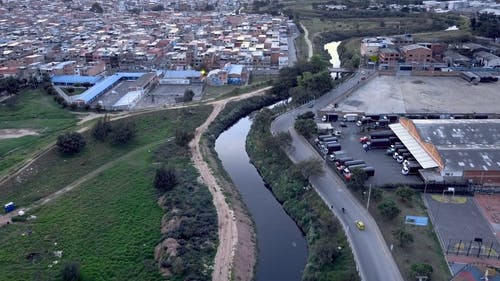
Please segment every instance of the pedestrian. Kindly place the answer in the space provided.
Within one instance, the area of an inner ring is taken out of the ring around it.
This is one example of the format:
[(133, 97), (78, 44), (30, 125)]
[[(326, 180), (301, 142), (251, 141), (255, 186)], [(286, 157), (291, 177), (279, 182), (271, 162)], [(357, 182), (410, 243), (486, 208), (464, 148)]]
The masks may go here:
[(365, 144), (363, 144), (363, 148), (366, 153), (368, 150), (368, 146), (365, 142)]

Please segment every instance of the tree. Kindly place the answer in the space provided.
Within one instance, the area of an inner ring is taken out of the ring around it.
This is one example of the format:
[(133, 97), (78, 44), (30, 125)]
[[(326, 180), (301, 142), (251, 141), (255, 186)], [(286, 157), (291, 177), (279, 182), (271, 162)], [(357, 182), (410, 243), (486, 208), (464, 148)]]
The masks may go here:
[(195, 94), (192, 90), (188, 89), (186, 89), (183, 96), (183, 100), (184, 102), (188, 102), (192, 101), (193, 98)]
[(75, 154), (79, 152), (86, 146), (86, 142), (82, 134), (81, 134), (77, 132), (72, 132), (70, 133), (66, 133), (58, 136), (56, 144), (56, 145), (61, 153), (65, 154), (69, 154), (67, 155)]
[(312, 176), (317, 176), (322, 174), (323, 172), (322, 161), (319, 160), (314, 158), (309, 158), (309, 159), (301, 161), (296, 164), (298, 169), (300, 170), (303, 176), (307, 179), (308, 179)]
[(102, 141), (106, 139), (111, 130), (111, 126), (109, 122), (109, 119), (106, 115), (98, 120), (96, 124), (93, 126), (92, 130), (92, 134), (95, 139), (98, 140)]
[(308, 111), (304, 113), (297, 116), (297, 119), (314, 119), (315, 115), (312, 111)]
[(390, 219), (394, 219), (395, 218), (399, 215), (401, 211), (395, 202), (391, 199), (386, 199), (378, 205), (378, 208), (382, 215)]
[(63, 281), (79, 281), (83, 280), (82, 276), (80, 272), (80, 267), (78, 263), (74, 262), (70, 262), (65, 264), (61, 270), (60, 274)]
[(366, 172), (359, 168), (353, 168), (355, 169), (350, 169), (351, 177), (347, 184), (348, 188), (354, 189), (355, 190), (359, 190), (364, 189), (366, 180), (368, 179)]
[(278, 132), (273, 138), (275, 143), (278, 147), (283, 149), (288, 150), (292, 148), (292, 140), (291, 136), (289, 132)]
[(164, 192), (173, 189), (177, 184), (177, 178), (175, 169), (171, 167), (167, 167), (163, 166), (159, 168), (156, 171), (154, 182), (154, 187)]
[(103, 13), (104, 11), (100, 4), (98, 2), (94, 2), (91, 7), (90, 10), (91, 12), (98, 13)]
[(414, 194), (414, 190), (409, 187), (405, 185), (401, 186), (400, 186), (396, 189), (395, 194), (399, 196), (403, 202), (411, 202)]
[(306, 138), (310, 138), (311, 137), (315, 134), (317, 133), (317, 128), (316, 124), (313, 120), (309, 119), (299, 119), (295, 121), (294, 128), (301, 134)]
[(414, 241), (413, 238), (412, 234), (407, 231), (403, 228), (400, 228), (400, 229), (394, 232), (393, 234), (397, 240), (399, 244), (399, 246), (403, 247), (403, 248), (408, 245)]
[(424, 263), (415, 263), (411, 265), (411, 273), (412, 277), (421, 276), (425, 276), (430, 277), (430, 276), (433, 272), (433, 268), (430, 264)]
[(134, 122), (132, 121), (123, 121), (118, 123), (117, 123), (112, 126), (110, 134), (109, 134), (111, 139), (113, 143), (120, 145), (123, 145), (128, 143), (134, 139), (136, 135), (136, 127)]
[(192, 138), (193, 140), (194, 135), (192, 132), (188, 132), (183, 130), (176, 130), (175, 135), (175, 142), (178, 146), (183, 147), (187, 147), (187, 146), (191, 140)]

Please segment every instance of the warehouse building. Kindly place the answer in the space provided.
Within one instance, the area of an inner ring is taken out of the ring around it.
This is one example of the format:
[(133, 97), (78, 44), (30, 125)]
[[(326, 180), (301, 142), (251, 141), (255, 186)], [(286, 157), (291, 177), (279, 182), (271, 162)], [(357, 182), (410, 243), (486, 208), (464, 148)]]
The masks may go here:
[(427, 119), (419, 120), (412, 120), (405, 118), (401, 118), (399, 123), (390, 125), (391, 128), (422, 167), (420, 174), (425, 182), (452, 184), (470, 184), (495, 187), (500, 187), (500, 119), (465, 119), (455, 120), (451, 119), (431, 120)]

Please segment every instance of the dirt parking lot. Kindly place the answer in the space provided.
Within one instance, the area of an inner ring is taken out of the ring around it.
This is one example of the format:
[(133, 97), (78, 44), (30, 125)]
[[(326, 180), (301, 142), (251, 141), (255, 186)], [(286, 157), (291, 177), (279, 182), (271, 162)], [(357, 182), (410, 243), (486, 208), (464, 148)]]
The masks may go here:
[(500, 82), (472, 84), (458, 77), (432, 77), (410, 76), (379, 76), (372, 79), (338, 104), (339, 108), (337, 110), (345, 112), (364, 112), (370, 114), (393, 113), (496, 113), (500, 107)]

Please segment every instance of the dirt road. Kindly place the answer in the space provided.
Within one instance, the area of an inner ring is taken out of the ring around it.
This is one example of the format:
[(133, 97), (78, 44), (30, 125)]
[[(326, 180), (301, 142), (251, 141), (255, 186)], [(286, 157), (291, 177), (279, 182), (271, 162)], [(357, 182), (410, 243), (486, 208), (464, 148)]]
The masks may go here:
[(214, 262), (214, 269), (212, 277), (212, 281), (221, 281), (230, 280), (232, 267), (233, 267), (234, 255), (238, 242), (238, 234), (237, 225), (233, 210), (226, 201), (223, 189), (219, 184), (216, 178), (212, 173), (208, 163), (204, 160), (200, 146), (200, 141), (201, 137), (208, 127), (218, 115), (229, 101), (241, 100), (254, 95), (265, 93), (271, 87), (267, 87), (262, 89), (242, 95), (218, 101), (210, 102), (214, 107), (214, 109), (203, 125), (197, 128), (195, 134), (194, 138), (190, 143), (192, 158), (194, 165), (197, 169), (204, 184), (208, 186), (213, 198), (213, 202), (217, 212), (218, 222), (219, 245), (217, 251)]
[(305, 26), (301, 23), (300, 24), (300, 25), (304, 31), (304, 38), (308, 47), (308, 59), (310, 59), (313, 55), (313, 47), (311, 42), (309, 38), (309, 33)]

